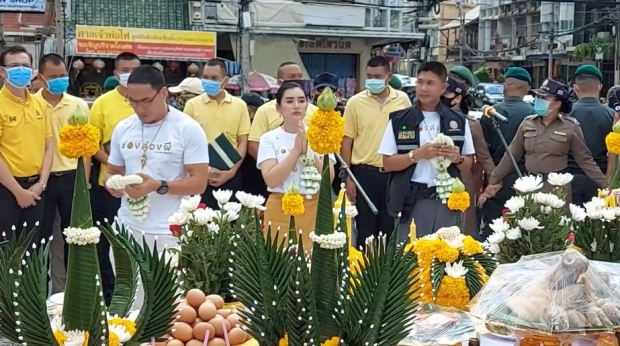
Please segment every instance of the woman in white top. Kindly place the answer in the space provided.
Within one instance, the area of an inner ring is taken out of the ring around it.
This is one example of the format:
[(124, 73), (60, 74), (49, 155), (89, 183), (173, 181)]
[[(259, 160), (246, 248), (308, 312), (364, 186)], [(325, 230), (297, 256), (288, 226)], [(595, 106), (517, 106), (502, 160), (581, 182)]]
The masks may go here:
[[(260, 170), (268, 188), (271, 193), (267, 201), (264, 217), (265, 224), (271, 223), (271, 228), (275, 238), (276, 229), (280, 228), (280, 241), (288, 233), (290, 217), (284, 214), (281, 207), (282, 197), (289, 189), (293, 183), (299, 188), (301, 194), (305, 196), (309, 192), (304, 190), (301, 183), (301, 175), (304, 165), (302, 161), (302, 157), (314, 157), (315, 165), (320, 173), (324, 162), (322, 156), (313, 153), (308, 145), (305, 128), (302, 122), (308, 105), (306, 96), (300, 84), (292, 82), (286, 82), (280, 86), (276, 94), (277, 110), (282, 115), (283, 121), (282, 125), (262, 135), (260, 139), (257, 157), (257, 166)], [(304, 247), (310, 251), (312, 243), (308, 236), (314, 229), (318, 203), (318, 193), (314, 193), (304, 200), (305, 211), (303, 215), (295, 217), (295, 227), (303, 231)], [(330, 182), (334, 176), (334, 158), (330, 155)]]

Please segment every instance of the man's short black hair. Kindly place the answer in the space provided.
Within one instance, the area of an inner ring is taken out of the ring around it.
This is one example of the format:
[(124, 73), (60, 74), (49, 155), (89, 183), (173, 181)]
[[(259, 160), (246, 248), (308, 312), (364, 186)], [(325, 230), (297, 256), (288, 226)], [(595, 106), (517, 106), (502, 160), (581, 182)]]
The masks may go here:
[(218, 59), (211, 59), (207, 62), (206, 66), (219, 66), (224, 76), (228, 75), (227, 74), (227, 69), (226, 65), (222, 60)]
[(383, 56), (375, 56), (368, 60), (367, 64), (365, 65), (368, 67), (384, 67), (384, 68), (388, 73), (390, 70), (390, 64), (388, 60), (388, 59)]
[(298, 64), (294, 62), (288, 61), (283, 63), (278, 66), (277, 72), (276, 74), (277, 78), (280, 78), (280, 70), (284, 67), (294, 65), (298, 65)]
[(155, 67), (151, 65), (141, 65), (134, 70), (130, 75), (128, 79), (128, 84), (147, 84), (151, 86), (154, 90), (158, 90), (162, 89), (165, 85), (165, 81), (163, 73)]
[(41, 57), (39, 61), (38, 67), (38, 71), (39, 73), (43, 73), (45, 67), (48, 62), (54, 65), (54, 66), (58, 66), (62, 64), (66, 64), (64, 59), (59, 55), (54, 53), (50, 53)]
[(120, 61), (129, 61), (138, 60), (139, 62), (139, 57), (135, 54), (131, 52), (124, 52), (122, 53), (121, 53), (116, 56), (114, 64), (115, 68), (117, 68)]
[(24, 47), (20, 46), (9, 46), (4, 49), (0, 55), (0, 65), (4, 67), (6, 66), (6, 64), (5, 60), (7, 55), (12, 55), (24, 53), (28, 55), (31, 65), (32, 63), (32, 56)]
[(437, 75), (438, 76), (440, 80), (445, 81), (447, 78), (447, 70), (445, 66), (441, 63), (440, 62), (430, 61), (432, 62), (427, 62), (422, 64), (418, 69), (417, 74), (418, 72), (418, 76), (421, 72), (430, 72)]

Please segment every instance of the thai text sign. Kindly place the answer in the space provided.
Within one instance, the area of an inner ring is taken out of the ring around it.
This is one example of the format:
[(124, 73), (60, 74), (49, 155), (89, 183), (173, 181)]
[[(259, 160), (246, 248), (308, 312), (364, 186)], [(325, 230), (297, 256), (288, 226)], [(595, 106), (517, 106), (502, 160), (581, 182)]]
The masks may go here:
[(94, 26), (76, 25), (76, 55), (84, 54), (101, 55), (115, 55), (125, 52), (132, 52), (141, 57), (151, 57), (193, 59), (211, 59), (216, 57), (216, 32), (205, 32), (170, 30)]
[(30, 12), (45, 13), (46, 0), (0, 0), (0, 12)]

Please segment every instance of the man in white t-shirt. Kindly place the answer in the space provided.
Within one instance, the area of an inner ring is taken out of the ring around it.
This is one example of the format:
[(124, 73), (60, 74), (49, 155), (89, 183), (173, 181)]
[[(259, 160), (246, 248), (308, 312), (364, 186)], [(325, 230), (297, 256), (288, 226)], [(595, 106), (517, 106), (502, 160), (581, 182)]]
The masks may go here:
[[(134, 70), (128, 80), (128, 92), (127, 99), (137, 113), (118, 123), (114, 130), (111, 143), (111, 151), (108, 161), (108, 177), (115, 174), (126, 175), (140, 174), (145, 180), (142, 184), (129, 186), (122, 190), (107, 189), (117, 198), (122, 198), (121, 206), (118, 213), (118, 220), (134, 231), (145, 232), (148, 245), (152, 246), (155, 236), (158, 236), (158, 246), (162, 251), (164, 244), (171, 246), (176, 245), (176, 239), (170, 234), (168, 219), (179, 208), (182, 197), (202, 193), (207, 187), (209, 163), (207, 140), (199, 124), (189, 116), (166, 105), (168, 94), (162, 73), (151, 65), (143, 65)], [(128, 208), (127, 197), (138, 198), (149, 195), (150, 207), (147, 217), (143, 220), (137, 219)]]
[[(440, 228), (456, 225), (458, 213), (450, 210), (438, 197), (435, 185), (435, 179), (439, 173), (430, 160), (436, 157), (444, 157), (452, 162), (447, 172), (454, 177), (460, 176), (460, 172), (468, 172), (473, 162), (472, 156), (475, 152), (470, 129), (463, 115), (441, 104), (440, 99), (446, 88), (447, 71), (444, 65), (438, 62), (428, 62), (419, 67), (416, 83), (416, 101), (412, 107), (392, 113), (378, 152), (383, 155), (384, 169), (390, 172), (388, 188), (388, 211), (394, 215), (402, 212), (398, 237), (400, 242), (408, 240), (411, 220), (415, 221), (418, 237), (433, 233)], [(451, 137), (456, 145), (450, 146), (432, 143), (439, 133)]]

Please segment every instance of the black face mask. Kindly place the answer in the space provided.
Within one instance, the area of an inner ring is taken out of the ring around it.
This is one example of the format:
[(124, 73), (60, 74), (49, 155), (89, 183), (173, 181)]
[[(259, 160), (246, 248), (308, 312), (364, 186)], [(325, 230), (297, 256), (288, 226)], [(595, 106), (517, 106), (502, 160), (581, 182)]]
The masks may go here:
[(446, 98), (448, 97), (441, 96), (441, 98), (440, 100), (443, 105), (449, 108), (455, 107), (454, 106), (452, 103), (456, 97), (450, 98)]

